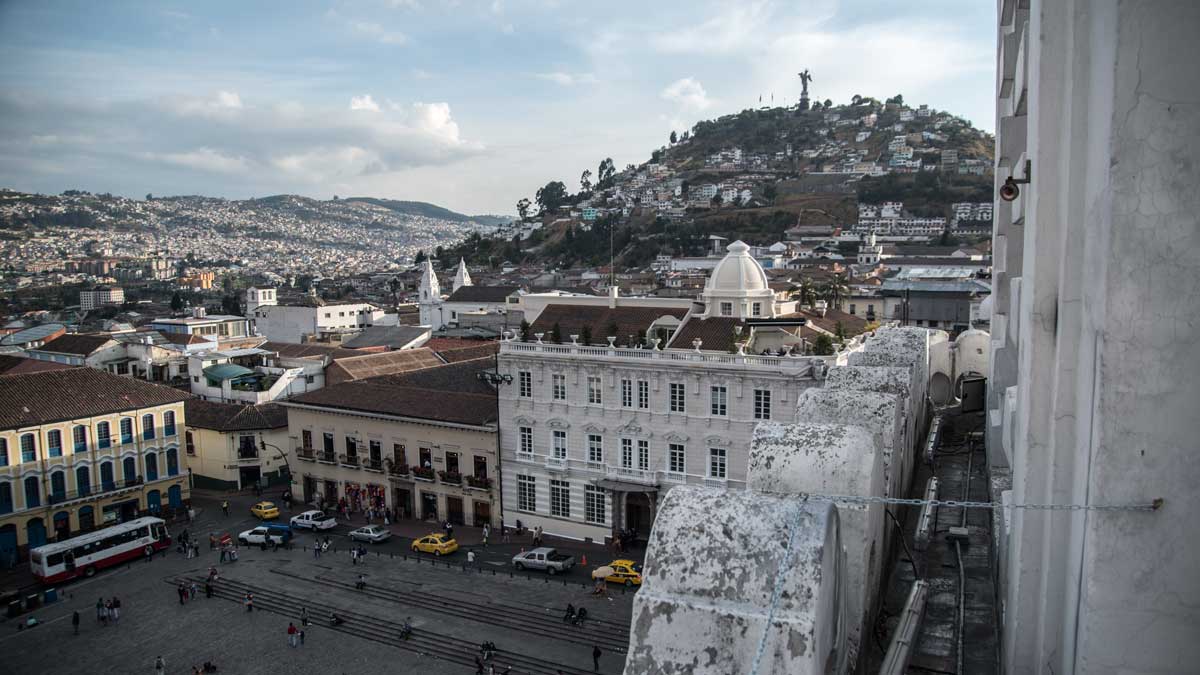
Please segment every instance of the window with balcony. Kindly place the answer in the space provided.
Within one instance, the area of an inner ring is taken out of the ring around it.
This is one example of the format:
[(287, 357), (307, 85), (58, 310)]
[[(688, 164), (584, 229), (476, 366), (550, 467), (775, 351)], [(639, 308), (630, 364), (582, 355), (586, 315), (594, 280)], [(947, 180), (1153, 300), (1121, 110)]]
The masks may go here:
[(100, 422), (97, 426), (97, 445), (99, 449), (106, 449), (111, 447), (112, 443), (110, 423), (106, 422)]
[(684, 384), (676, 383), (671, 383), (669, 386), (670, 412), (675, 412), (682, 413), (686, 411), (686, 392)]
[(712, 415), (717, 416), (727, 416), (728, 395), (726, 386), (711, 386), (711, 403), (710, 410)]
[(719, 479), (723, 480), (727, 478), (727, 453), (725, 448), (710, 448), (709, 453), (710, 457), (709, 468), (709, 477), (715, 479)]
[(393, 443), (393, 463), (397, 466), (405, 466), (408, 464), (407, 459), (405, 444)]
[(519, 452), (526, 454), (533, 454), (533, 435), (532, 428), (528, 427), (519, 427)]
[(36, 447), (34, 435), (30, 433), (21, 435), (20, 440), (21, 462), (31, 462), (36, 460)]
[(5, 514), (12, 513), (14, 509), (12, 487), (10, 483), (3, 481), (0, 485), (0, 515)]
[(601, 464), (604, 462), (603, 444), (603, 437), (598, 434), (588, 434), (588, 463)]
[(587, 378), (588, 396), (588, 404), (602, 404), (602, 385), (600, 376), (590, 376)]
[(419, 464), (421, 468), (428, 469), (432, 469), (432, 450), (429, 448), (421, 447), (419, 450)]
[(487, 459), (485, 456), (473, 455), (473, 474), (476, 479), (486, 480), (488, 477), (488, 468)]
[(123, 444), (128, 444), (133, 442), (134, 431), (133, 428), (133, 418), (122, 418), (119, 423), (120, 437), (120, 442)]
[(357, 458), (357, 440), (351, 436), (345, 436), (345, 444), (346, 454), (348, 458)]
[(142, 418), (143, 440), (151, 440), (155, 438), (155, 423), (153, 414), (145, 414)]
[(26, 508), (32, 508), (40, 506), (40, 487), (38, 478), (34, 475), (26, 478), (23, 482)]
[(132, 485), (137, 483), (136, 462), (133, 457), (128, 457), (122, 460), (123, 477), (127, 485)]
[(58, 430), (52, 430), (47, 433), (47, 455), (50, 457), (60, 457), (63, 455), (62, 444), (62, 433)]
[(621, 468), (630, 469), (633, 467), (633, 444), (632, 439), (622, 438), (621, 441)]
[(686, 453), (684, 444), (671, 443), (668, 449), (668, 468), (671, 473), (683, 474), (686, 473)]
[(171, 437), (176, 435), (175, 413), (172, 411), (165, 411), (163, 414), (163, 421), (164, 437)]
[(644, 380), (639, 380), (637, 383), (637, 407), (640, 409), (649, 409), (649, 382)]
[(115, 489), (114, 466), (113, 462), (103, 462), (100, 467), (100, 472), (101, 486), (103, 490), (108, 491)]
[(624, 379), (621, 382), (621, 406), (627, 408), (633, 407), (633, 384), (632, 380)]
[(328, 456), (332, 455), (335, 451), (335, 445), (334, 434), (326, 431), (323, 435), (323, 451)]
[(66, 474), (62, 471), (54, 471), (50, 477), (50, 503), (56, 503), (65, 501), (66, 497)]
[(554, 400), (565, 400), (566, 396), (565, 375), (561, 374), (552, 374), (552, 396)]
[(179, 465), (177, 449), (171, 448), (166, 451), (167, 476), (175, 476), (179, 474)]
[(585, 522), (604, 525), (606, 521), (606, 497), (605, 493), (602, 489), (592, 485), (585, 486)]
[(754, 392), (754, 419), (759, 420), (771, 420), (771, 390), (756, 389)]
[(649, 441), (639, 439), (637, 442), (638, 451), (637, 458), (637, 468), (642, 471), (647, 471), (649, 467)]
[(550, 509), (551, 515), (566, 518), (570, 518), (570, 487), (569, 482), (560, 480), (550, 479)]
[(76, 468), (76, 483), (77, 491), (80, 496), (86, 496), (91, 493), (90, 476), (90, 472), (88, 466), (81, 466)]
[(369, 440), (368, 444), (369, 458), (370, 465), (374, 468), (380, 467), (382, 463), (382, 448), (381, 441), (375, 440)]
[(459, 453), (455, 452), (445, 452), (446, 473), (460, 474), (460, 460)]
[(304, 448), (313, 448), (312, 441), (313, 441), (312, 434), (312, 430), (305, 429), (301, 431), (301, 446)]
[(536, 480), (534, 476), (524, 475), (517, 475), (518, 499), (518, 509), (523, 511), (536, 512)]
[(552, 435), (553, 445), (553, 459), (565, 460), (567, 457), (567, 432), (564, 430), (554, 430)]
[(238, 441), (238, 459), (254, 459), (258, 457), (259, 448), (254, 435), (240, 435)]
[(518, 371), (518, 395), (522, 398), (532, 398), (532, 375), (530, 371)]
[(153, 481), (158, 479), (158, 466), (157, 457), (154, 453), (146, 454), (145, 465), (146, 463), (146, 477), (147, 481)]

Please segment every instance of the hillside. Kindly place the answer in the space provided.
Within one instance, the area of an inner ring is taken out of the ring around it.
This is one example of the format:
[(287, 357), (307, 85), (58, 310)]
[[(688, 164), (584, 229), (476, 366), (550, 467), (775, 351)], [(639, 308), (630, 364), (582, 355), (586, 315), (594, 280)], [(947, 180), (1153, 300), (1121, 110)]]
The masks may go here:
[(848, 228), (858, 225), (860, 204), (904, 203), (902, 218), (958, 219), (952, 204), (992, 202), (992, 137), (952, 114), (922, 106), (908, 107), (899, 96), (886, 102), (856, 96), (849, 106), (816, 102), (811, 110), (761, 107), (700, 122), (682, 135), (672, 134), (668, 144), (653, 150), (648, 161), (617, 171), (607, 159), (594, 175), (587, 171), (573, 194), (564, 181), (553, 181), (538, 189), (525, 222), (499, 229), (495, 242), (476, 237), (442, 253), (446, 263), (459, 254), (478, 264), (496, 263), (499, 250), (503, 259), (555, 266), (608, 264), (610, 231), (619, 266), (644, 266), (658, 254), (693, 255), (704, 253), (709, 234), (767, 244), (786, 238), (788, 230), (801, 224), (806, 230)]

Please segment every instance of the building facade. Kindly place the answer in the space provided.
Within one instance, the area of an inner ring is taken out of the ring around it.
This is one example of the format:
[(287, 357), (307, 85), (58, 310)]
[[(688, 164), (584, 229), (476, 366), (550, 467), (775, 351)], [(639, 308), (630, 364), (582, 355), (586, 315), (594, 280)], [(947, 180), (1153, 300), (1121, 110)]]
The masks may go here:
[(185, 405), (187, 421), (184, 448), (193, 485), (197, 488), (219, 490), (239, 490), (259, 484), (277, 484), (290, 482), (287, 411), (277, 404), (248, 405), (189, 399)]
[(247, 314), (251, 317), (257, 333), (270, 340), (291, 343), (299, 343), (311, 340), (327, 339), (331, 336), (359, 332), (365, 327), (381, 324), (385, 315), (384, 311), (368, 303), (348, 303), (328, 304), (316, 296), (311, 296), (302, 303), (282, 305), (277, 302), (276, 289), (251, 287), (246, 293)]
[(106, 305), (119, 305), (125, 303), (125, 296), (124, 291), (121, 287), (111, 286), (98, 286), (93, 289), (80, 291), (80, 307), (82, 311), (90, 311)]
[(163, 513), (184, 507), (190, 496), (185, 460), (179, 445), (185, 422), (184, 392), (87, 368), (73, 368), (0, 377), (0, 564), (8, 566), (26, 558), (29, 548), (146, 514)]

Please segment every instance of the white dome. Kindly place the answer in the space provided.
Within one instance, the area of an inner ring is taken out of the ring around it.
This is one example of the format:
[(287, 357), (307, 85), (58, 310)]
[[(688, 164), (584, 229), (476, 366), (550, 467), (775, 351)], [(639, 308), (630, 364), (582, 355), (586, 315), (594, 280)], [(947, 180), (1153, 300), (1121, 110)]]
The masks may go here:
[(769, 290), (767, 277), (762, 267), (749, 253), (749, 246), (740, 240), (730, 244), (727, 248), (728, 254), (715, 267), (706, 284), (706, 291), (710, 293), (735, 294)]

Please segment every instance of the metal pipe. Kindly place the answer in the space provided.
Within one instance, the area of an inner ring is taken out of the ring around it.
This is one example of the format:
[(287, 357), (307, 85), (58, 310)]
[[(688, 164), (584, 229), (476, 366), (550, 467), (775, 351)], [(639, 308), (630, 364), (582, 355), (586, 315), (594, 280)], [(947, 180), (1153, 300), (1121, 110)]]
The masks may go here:
[(903, 675), (907, 670), (917, 638), (917, 633), (922, 621), (928, 595), (928, 582), (924, 580), (915, 580), (912, 586), (904, 607), (879, 671), (880, 675)]
[(924, 495), (925, 502), (921, 509), (916, 530), (914, 534), (914, 549), (922, 551), (927, 549), (933, 529), (933, 522), (937, 507), (930, 503), (937, 499), (939, 483), (937, 476), (933, 476), (928, 479)]

